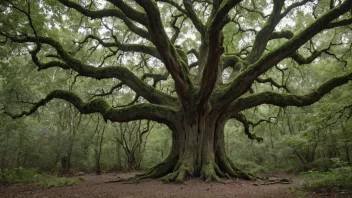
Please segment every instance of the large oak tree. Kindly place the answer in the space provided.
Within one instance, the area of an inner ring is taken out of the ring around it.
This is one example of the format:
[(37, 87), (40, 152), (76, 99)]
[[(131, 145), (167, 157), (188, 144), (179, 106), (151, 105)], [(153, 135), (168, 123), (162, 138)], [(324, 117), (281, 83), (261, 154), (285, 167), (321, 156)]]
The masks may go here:
[[(41, 70), (56, 68), (74, 71), (78, 77), (109, 80), (116, 84), (108, 90), (98, 93), (94, 89), (94, 98), (87, 100), (68, 90), (54, 90), (41, 100), (33, 104), (30, 109), (17, 114), (5, 108), (5, 113), (14, 118), (32, 114), (47, 103), (54, 99), (61, 99), (73, 104), (83, 114), (98, 113), (111, 122), (125, 122), (142, 119), (155, 121), (167, 125), (172, 132), (173, 143), (169, 156), (162, 162), (137, 178), (162, 178), (166, 181), (182, 182), (189, 176), (199, 176), (205, 180), (219, 181), (219, 177), (236, 177), (248, 179), (253, 177), (238, 169), (225, 153), (224, 126), (229, 119), (236, 119), (242, 123), (246, 133), (250, 139), (262, 141), (263, 139), (250, 132), (250, 125), (257, 125), (247, 119), (243, 111), (265, 104), (282, 107), (291, 106), (306, 106), (316, 102), (333, 89), (347, 83), (352, 79), (352, 72), (346, 68), (343, 75), (334, 77), (326, 76), (329, 80), (319, 85), (313, 92), (290, 93), (289, 82), (278, 83), (277, 79), (269, 77), (268, 72), (274, 71), (284, 76), (287, 68), (293, 65), (312, 64), (323, 64), (323, 60), (328, 57), (335, 60), (337, 64), (349, 65), (347, 57), (335, 54), (351, 47), (351, 40), (352, 0), (263, 0), (259, 1), (247, 0), (110, 0), (104, 1), (60, 0), (0, 0), (0, 37), (3, 45), (27, 48), (34, 64)], [(116, 106), (107, 97), (119, 97), (111, 94), (129, 89), (135, 93), (135, 98), (128, 104)], [(274, 88), (263, 91), (254, 90), (252, 86), (269, 83)], [(335, 35), (326, 41), (327, 35)], [(134, 67), (143, 68), (142, 73)], [(288, 77), (285, 81), (293, 80)]]

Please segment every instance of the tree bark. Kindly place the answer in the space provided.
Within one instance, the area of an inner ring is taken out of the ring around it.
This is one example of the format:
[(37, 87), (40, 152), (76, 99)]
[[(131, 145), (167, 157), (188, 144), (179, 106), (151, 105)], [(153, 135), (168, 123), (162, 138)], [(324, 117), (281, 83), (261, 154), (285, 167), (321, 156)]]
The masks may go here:
[(206, 181), (220, 181), (220, 177), (234, 177), (246, 179), (250, 179), (253, 177), (236, 167), (226, 154), (225, 147), (224, 132), (224, 128), (227, 118), (225, 117), (219, 117), (217, 113), (210, 113), (206, 112), (185, 112), (183, 116), (176, 118), (179, 122), (173, 126), (169, 126), (173, 134), (173, 139), (171, 151), (168, 157), (161, 163), (152, 168), (146, 173), (141, 175), (137, 175), (137, 179), (152, 178), (162, 177), (163, 182), (167, 182), (183, 183), (187, 178), (200, 177)]

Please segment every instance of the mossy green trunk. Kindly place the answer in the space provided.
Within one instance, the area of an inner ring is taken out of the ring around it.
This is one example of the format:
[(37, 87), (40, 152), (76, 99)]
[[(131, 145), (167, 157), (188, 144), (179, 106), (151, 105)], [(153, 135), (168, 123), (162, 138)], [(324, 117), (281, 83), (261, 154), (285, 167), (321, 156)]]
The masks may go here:
[(226, 155), (225, 148), (224, 131), (225, 119), (220, 118), (218, 115), (209, 113), (198, 113), (186, 114), (186, 113), (174, 120), (178, 120), (178, 124), (170, 127), (173, 133), (173, 142), (171, 151), (168, 157), (161, 163), (151, 169), (145, 174), (139, 176), (140, 179), (147, 178), (157, 178), (162, 177), (163, 181), (168, 182), (183, 183), (185, 179), (193, 177), (200, 177), (206, 181), (220, 181), (219, 177), (238, 177), (246, 179), (250, 179), (250, 177), (237, 168)]

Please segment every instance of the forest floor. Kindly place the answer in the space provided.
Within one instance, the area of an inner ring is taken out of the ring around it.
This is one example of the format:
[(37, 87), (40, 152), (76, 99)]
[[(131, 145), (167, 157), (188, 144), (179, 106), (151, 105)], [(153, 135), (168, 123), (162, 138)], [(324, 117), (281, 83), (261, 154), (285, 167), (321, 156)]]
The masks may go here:
[(86, 198), (95, 197), (100, 197), (104, 198), (113, 197), (136, 198), (167, 198), (172, 198), (194, 198), (208, 198), (212, 197), (231, 198), (282, 198), (305, 197), (340, 197), (335, 194), (325, 194), (312, 192), (308, 193), (301, 190), (300, 181), (299, 177), (295, 175), (286, 175), (280, 174), (264, 175), (271, 179), (280, 178), (292, 178), (293, 183), (289, 184), (279, 184), (261, 185), (263, 181), (252, 181), (223, 179), (226, 184), (212, 182), (206, 183), (199, 179), (194, 179), (188, 180), (183, 184), (165, 184), (158, 180), (146, 180), (136, 184), (132, 184), (124, 182), (110, 183), (106, 182), (123, 178), (128, 178), (133, 176), (137, 173), (108, 173), (100, 175), (89, 174), (77, 177), (83, 182), (74, 185), (48, 188), (43, 188), (33, 185), (23, 185), (0, 186), (0, 198), (21, 197), (34, 197), (38, 198), (45, 197), (51, 198), (62, 197), (82, 197)]

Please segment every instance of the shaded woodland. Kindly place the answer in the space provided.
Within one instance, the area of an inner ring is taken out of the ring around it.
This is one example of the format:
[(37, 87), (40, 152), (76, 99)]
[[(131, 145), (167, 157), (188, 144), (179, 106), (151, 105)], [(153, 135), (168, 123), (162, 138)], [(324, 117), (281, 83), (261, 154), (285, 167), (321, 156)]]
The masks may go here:
[[(351, 55), (352, 39), (352, 0), (335, 1), (291, 0), (254, 1), (216, 0), (203, 1), (193, 0), (138, 0), (132, 1), (112, 0), (102, 1), (50, 0), (32, 1), (2, 0), (0, 4), (0, 109), (0, 169), (4, 179), (5, 172), (17, 168), (32, 169), (61, 176), (73, 175), (79, 172), (100, 174), (105, 172), (141, 170), (147, 171), (137, 179), (161, 178), (166, 182), (183, 183), (186, 178), (199, 177), (206, 181), (219, 181), (223, 178), (255, 179), (259, 173), (268, 172), (308, 173), (329, 172), (340, 175), (351, 170), (352, 160), (352, 94), (351, 90), (352, 68)], [(346, 178), (352, 185), (352, 174)]]

